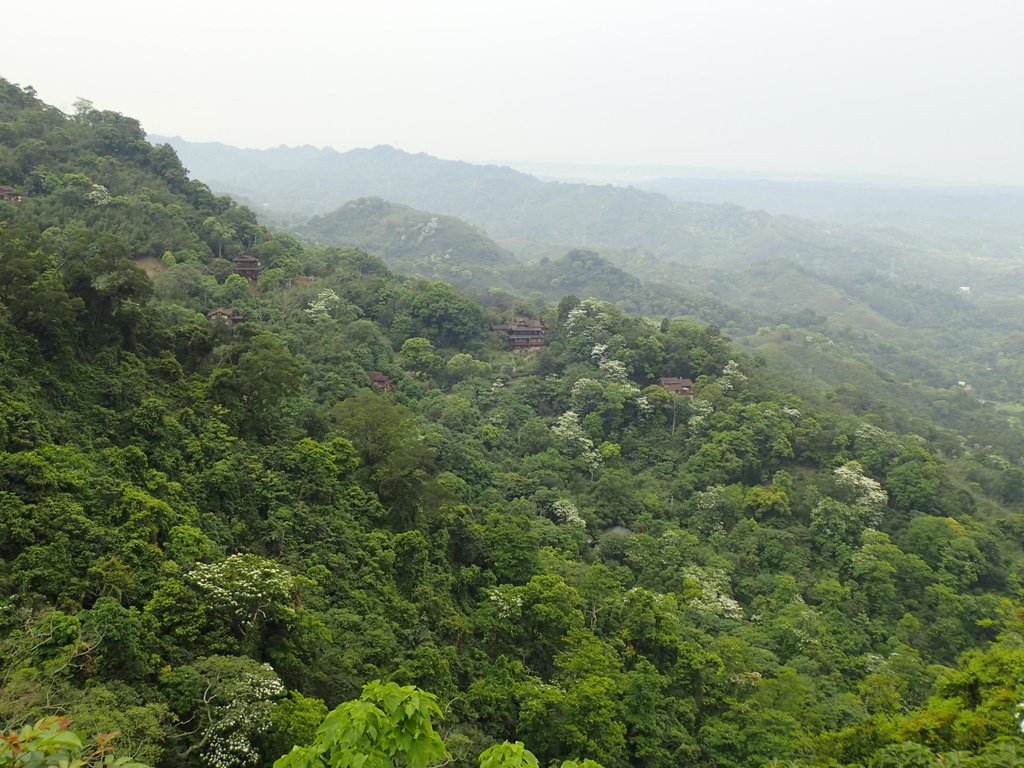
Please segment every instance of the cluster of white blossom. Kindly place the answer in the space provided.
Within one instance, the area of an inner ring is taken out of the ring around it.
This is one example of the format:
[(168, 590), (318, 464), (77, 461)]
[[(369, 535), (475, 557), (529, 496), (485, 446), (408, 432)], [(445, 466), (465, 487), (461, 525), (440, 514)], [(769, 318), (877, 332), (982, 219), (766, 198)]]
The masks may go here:
[(801, 649), (807, 649), (819, 645), (819, 631), (818, 627), (821, 619), (820, 614), (813, 608), (807, 605), (801, 595), (797, 595), (785, 610), (786, 620), (784, 624), (785, 631), (791, 634)]
[(697, 512), (700, 527), (705, 534), (724, 532), (723, 520), (726, 514), (726, 507), (727, 501), (722, 492), (722, 486), (711, 486), (702, 491), (698, 492), (693, 495), (690, 502)]
[(580, 421), (578, 413), (574, 410), (569, 410), (562, 414), (552, 426), (552, 430), (557, 437), (572, 445), (577, 445), (581, 446), (588, 445), (592, 448), (592, 442), (584, 433)]
[(871, 512), (866, 522), (870, 526), (875, 526), (881, 522), (882, 513), (888, 503), (888, 495), (879, 482), (870, 477), (866, 476), (860, 463), (856, 461), (851, 461), (833, 470), (833, 478), (838, 486), (852, 496), (851, 503)]
[(784, 413), (794, 419), (799, 419), (801, 415), (800, 411), (798, 409), (784, 406), (782, 409)]
[(862, 424), (854, 431), (854, 441), (856, 446), (863, 447), (870, 447), (874, 451), (896, 455), (902, 448), (902, 443), (913, 436), (907, 435), (902, 438), (893, 433), (869, 424)]
[(606, 338), (613, 322), (612, 318), (605, 309), (604, 303), (592, 298), (586, 298), (569, 312), (563, 327), (567, 336), (571, 339), (580, 339), (592, 344), (596, 343), (599, 338)]
[(292, 600), (294, 589), (294, 577), (286, 570), (273, 562), (252, 554), (235, 554), (218, 563), (210, 564), (199, 563), (188, 575), (189, 579), (203, 594), (209, 606), (230, 611), (244, 627), (267, 617), (272, 606), (276, 614), (294, 615)]
[(584, 433), (578, 413), (573, 410), (569, 410), (558, 418), (552, 428), (556, 436), (563, 441), (566, 446), (583, 461), (585, 467), (592, 472), (601, 466), (601, 455), (596, 451), (592, 440)]
[(601, 388), (601, 383), (594, 379), (584, 377), (577, 380), (572, 386), (570, 394), (574, 403), (578, 402), (585, 397), (588, 390), (591, 389)]
[(202, 755), (203, 761), (212, 768), (243, 768), (257, 764), (260, 755), (249, 739), (240, 732), (227, 730), (223, 732), (218, 727), (214, 732), (210, 733), (206, 747)]
[(562, 498), (555, 501), (552, 505), (552, 510), (557, 519), (561, 522), (572, 527), (584, 528), (586, 523), (575, 504), (569, 499)]
[(315, 320), (323, 320), (329, 318), (331, 310), (340, 304), (341, 300), (335, 291), (328, 288), (318, 294), (316, 298), (310, 302), (305, 311), (309, 316)]
[(1018, 727), (1021, 732), (1024, 733), (1024, 702), (1022, 702), (1017, 704), (1016, 711), (1016, 716), (1018, 723)]
[(105, 186), (97, 184), (93, 184), (90, 192), (86, 194), (86, 198), (93, 204), (99, 206), (104, 206), (110, 204), (112, 197)]
[(212, 768), (246, 768), (258, 764), (260, 755), (253, 743), (254, 738), (267, 732), (270, 728), (273, 702), (285, 693), (285, 688), (270, 665), (262, 664), (257, 673), (247, 674), (234, 683), (234, 696), (229, 704), (217, 708), (211, 712), (213, 719), (206, 732), (207, 743), (202, 755), (203, 761)]
[(605, 359), (599, 363), (599, 368), (606, 373), (609, 379), (621, 384), (625, 384), (629, 382), (628, 373), (625, 364), (621, 361), (613, 359)]
[(641, 395), (636, 398), (636, 405), (639, 413), (642, 418), (649, 418), (654, 412), (654, 406), (651, 404), (646, 396)]
[(690, 432), (700, 435), (708, 425), (708, 420), (714, 409), (712, 403), (708, 400), (698, 396), (691, 401), (691, 414), (688, 420), (687, 425)]
[(486, 591), (487, 596), (495, 607), (498, 617), (502, 619), (514, 619), (520, 616), (524, 602), (522, 596), (516, 592), (514, 587), (507, 585), (492, 588)]
[(427, 222), (419, 227), (419, 234), (417, 240), (418, 243), (422, 243), (426, 239), (432, 236), (439, 228), (439, 222), (438, 217), (431, 217)]
[(992, 453), (987, 453), (981, 458), (984, 464), (994, 469), (1001, 470), (1006, 470), (1011, 468), (1012, 464), (1008, 459), (1000, 455)]
[(591, 358), (594, 363), (599, 364), (605, 360), (608, 352), (608, 344), (596, 344), (592, 347), (591, 354)]
[(881, 667), (885, 660), (881, 655), (873, 653), (867, 653), (864, 657), (864, 661), (865, 667), (868, 672), (874, 673)]
[(704, 568), (696, 565), (689, 565), (684, 570), (684, 576), (698, 585), (702, 592), (691, 601), (690, 606), (703, 612), (728, 618), (739, 619), (743, 618), (743, 610), (739, 603), (731, 596), (728, 576), (723, 569)]
[(740, 371), (739, 364), (734, 360), (729, 360), (724, 367), (721, 376), (718, 381), (719, 386), (722, 391), (728, 393), (736, 386), (741, 384), (747, 381), (747, 376)]

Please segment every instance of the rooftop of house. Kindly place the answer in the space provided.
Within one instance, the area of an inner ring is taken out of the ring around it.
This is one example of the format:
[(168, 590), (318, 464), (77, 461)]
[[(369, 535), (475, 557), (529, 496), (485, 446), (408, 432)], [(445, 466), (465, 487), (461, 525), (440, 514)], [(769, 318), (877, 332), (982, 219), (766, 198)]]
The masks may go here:
[(515, 317), (512, 323), (508, 324), (500, 324), (491, 326), (493, 330), (515, 331), (516, 330), (546, 330), (545, 324), (539, 319), (523, 317)]
[(367, 371), (367, 376), (372, 386), (377, 387), (388, 392), (395, 391), (395, 385), (388, 375), (380, 371)]

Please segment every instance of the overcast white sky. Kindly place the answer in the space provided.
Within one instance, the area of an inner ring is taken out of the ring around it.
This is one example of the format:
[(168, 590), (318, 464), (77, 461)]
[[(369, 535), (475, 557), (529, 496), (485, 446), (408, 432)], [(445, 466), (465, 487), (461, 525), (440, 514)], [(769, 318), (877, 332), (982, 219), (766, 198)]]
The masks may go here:
[(389, 0), (279, 1), (34, 0), (4, 4), (0, 76), (37, 89), (42, 99), (68, 110), (76, 97), (137, 117), (149, 132), (251, 147), (308, 144), (346, 149), (386, 143), (451, 159), (609, 164), (670, 164), (777, 172), (878, 174), (965, 183), (1024, 183), (1024, 3), (1019, 0), (520, 0)]

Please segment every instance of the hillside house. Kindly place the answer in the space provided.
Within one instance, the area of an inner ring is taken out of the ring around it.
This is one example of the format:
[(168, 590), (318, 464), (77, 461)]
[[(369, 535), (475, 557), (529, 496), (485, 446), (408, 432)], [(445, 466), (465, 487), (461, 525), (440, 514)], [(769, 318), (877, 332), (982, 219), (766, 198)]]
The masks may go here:
[(396, 389), (391, 379), (385, 373), (378, 371), (368, 371), (367, 375), (372, 386), (376, 389), (387, 392), (394, 392)]
[(15, 202), (21, 202), (23, 198), (21, 195), (17, 194), (13, 188), (9, 186), (0, 185), (0, 201)]
[(215, 322), (223, 322), (229, 325), (235, 325), (243, 321), (243, 316), (239, 313), (230, 308), (219, 307), (211, 311), (206, 314), (208, 321)]
[(670, 377), (663, 377), (658, 379), (658, 384), (671, 393), (682, 396), (690, 397), (694, 396), (693, 384), (692, 380), (688, 378)]
[(506, 334), (509, 350), (527, 349), (541, 347), (546, 344), (546, 327), (543, 322), (537, 319), (522, 317), (515, 317), (512, 323), (506, 324), (492, 325), (490, 330)]
[(236, 273), (252, 281), (256, 281), (262, 269), (260, 261), (256, 257), (249, 255), (242, 255), (233, 259), (233, 263), (235, 268)]

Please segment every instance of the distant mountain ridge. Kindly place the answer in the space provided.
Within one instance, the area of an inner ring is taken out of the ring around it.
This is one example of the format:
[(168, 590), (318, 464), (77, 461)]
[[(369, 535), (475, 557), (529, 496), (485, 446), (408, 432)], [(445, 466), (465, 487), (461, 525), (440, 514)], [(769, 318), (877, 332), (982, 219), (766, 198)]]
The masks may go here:
[[(638, 183), (638, 187), (544, 181), (508, 167), (446, 160), (423, 154), (411, 154), (386, 145), (343, 152), (311, 146), (241, 149), (218, 143), (195, 143), (176, 137), (149, 136), (151, 141), (171, 144), (187, 166), (218, 191), (237, 195), (279, 222), (328, 213), (353, 198), (376, 197), (462, 219), (525, 258), (573, 248), (606, 248), (638, 251), (672, 263), (726, 267), (779, 258), (835, 273), (874, 269), (953, 290), (964, 272), (949, 264), (936, 271), (936, 259), (960, 261), (967, 255), (990, 259), (1017, 259), (1024, 239), (1024, 188), (951, 188), (747, 178), (669, 178)], [(930, 266), (917, 269), (923, 255)]]
[[(679, 202), (661, 194), (628, 187), (541, 181), (511, 168), (445, 160), (423, 154), (413, 155), (386, 145), (344, 152), (308, 147), (251, 150), (153, 136), (150, 140), (171, 143), (188, 167), (219, 191), (240, 195), (261, 209), (297, 216), (323, 215), (356, 198), (377, 197), (437, 214), (457, 217), (479, 228), (498, 243), (513, 242), (519, 256), (530, 257), (565, 249), (598, 247), (639, 251), (677, 263), (726, 266), (779, 257), (813, 261), (818, 250), (831, 262), (842, 262), (842, 253), (835, 255), (835, 236), (816, 224), (723, 204)], [(860, 244), (862, 258), (877, 254), (873, 267), (887, 266), (890, 255), (871, 241)]]

